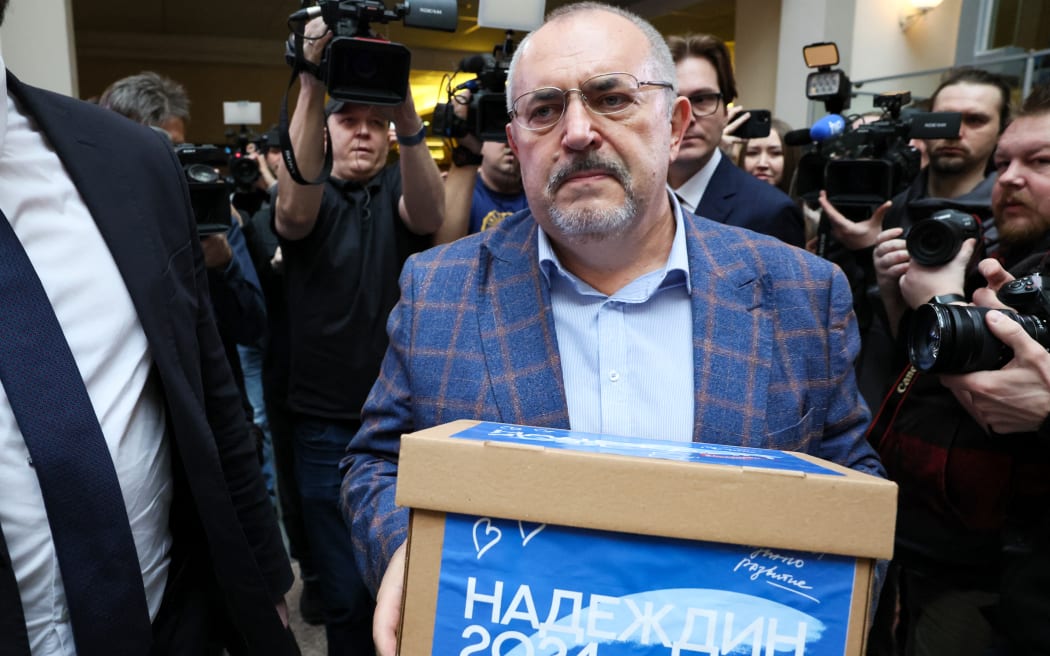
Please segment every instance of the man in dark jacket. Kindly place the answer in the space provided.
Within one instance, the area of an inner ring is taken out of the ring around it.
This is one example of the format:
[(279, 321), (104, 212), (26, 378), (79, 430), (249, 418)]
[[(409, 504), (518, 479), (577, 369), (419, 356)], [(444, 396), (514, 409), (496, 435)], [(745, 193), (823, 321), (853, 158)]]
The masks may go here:
[(24, 84), (8, 72), (4, 81), (0, 202), (1, 304), (0, 376), (4, 398), (0, 406), (0, 478), (5, 483), (0, 508), (0, 655), (77, 653), (81, 656), (167, 654), (297, 654), (287, 626), (283, 596), (291, 584), (291, 572), (234, 383), (208, 302), (207, 277), (182, 168), (164, 136), (108, 111)]

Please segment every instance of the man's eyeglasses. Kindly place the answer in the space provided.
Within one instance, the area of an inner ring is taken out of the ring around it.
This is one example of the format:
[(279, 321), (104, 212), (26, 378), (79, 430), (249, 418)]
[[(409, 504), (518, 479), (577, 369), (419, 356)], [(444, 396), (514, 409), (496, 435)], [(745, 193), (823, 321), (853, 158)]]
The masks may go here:
[(565, 113), (569, 94), (576, 92), (587, 109), (595, 115), (609, 115), (620, 114), (637, 107), (640, 103), (640, 94), (653, 88), (674, 89), (673, 83), (657, 81), (639, 81), (634, 75), (618, 72), (599, 75), (588, 79), (577, 88), (565, 90), (555, 87), (543, 87), (518, 96), (513, 102), (510, 116), (518, 126), (531, 131), (543, 131), (551, 128), (559, 122)]
[(716, 112), (723, 97), (722, 93), (712, 92), (704, 92), (691, 95), (687, 97), (690, 103), (694, 116), (697, 118), (710, 115)]

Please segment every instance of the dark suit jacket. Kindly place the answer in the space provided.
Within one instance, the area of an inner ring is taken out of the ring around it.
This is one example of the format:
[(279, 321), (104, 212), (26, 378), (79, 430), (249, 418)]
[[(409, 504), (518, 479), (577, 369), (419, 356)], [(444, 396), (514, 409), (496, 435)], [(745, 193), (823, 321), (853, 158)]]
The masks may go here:
[[(363, 409), (363, 425), (349, 446), (343, 489), (359, 565), (367, 584), (375, 590), (392, 552), (405, 540), (408, 510), (394, 505), (400, 434), (463, 418), (562, 428), (570, 427), (550, 297), (537, 261), (537, 224), (526, 210), (488, 230), (409, 258), (401, 277), (401, 299), (389, 319), (390, 344), (380, 375)], [(829, 262), (764, 236), (684, 215), (692, 292), (694, 391), (667, 390), (694, 395), (694, 441), (806, 452), (872, 474), (885, 475), (881, 463), (864, 438), (870, 415), (856, 388), (852, 363), (860, 346), (849, 288), (841, 271)]]
[(805, 247), (805, 226), (801, 210), (789, 197), (773, 185), (758, 179), (741, 169), (723, 154), (696, 210), (696, 214), (723, 224), (742, 227), (761, 233), (773, 236), (787, 243), (800, 247)]
[[(292, 575), (274, 515), (263, 484), (254, 444), (249, 440), (243, 408), (211, 314), (205, 270), (183, 173), (173, 152), (160, 135), (117, 114), (57, 94), (27, 86), (8, 73), (7, 87), (54, 148), (88, 207), (115, 260), (130, 293), (154, 358), (155, 373), (163, 388), (172, 447), (175, 490), (172, 511), (174, 549), (197, 555), (199, 574), (216, 585), (218, 609), (253, 654), (282, 654), (289, 641), (274, 606), (291, 585)], [(0, 655), (28, 655), (20, 600), (6, 545), (0, 539)]]

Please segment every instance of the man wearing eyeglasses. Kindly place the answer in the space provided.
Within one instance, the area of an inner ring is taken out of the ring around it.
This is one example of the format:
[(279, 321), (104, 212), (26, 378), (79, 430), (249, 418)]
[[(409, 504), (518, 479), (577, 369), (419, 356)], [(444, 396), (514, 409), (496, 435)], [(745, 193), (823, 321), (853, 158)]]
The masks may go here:
[(344, 462), (343, 500), (362, 576), (377, 596), (375, 635), (378, 654), (394, 654), (409, 511), (393, 503), (401, 434), (464, 418), (651, 438), (722, 443), (804, 451), (869, 473), (882, 474), (881, 464), (862, 436), (870, 416), (856, 389), (851, 362), (859, 345), (846, 280), (833, 265), (768, 237), (720, 225), (683, 211), (664, 180), (690, 120), (689, 102), (675, 94), (674, 65), (664, 39), (647, 22), (617, 7), (584, 2), (559, 8), (516, 51), (506, 87), (512, 117), (507, 140), (519, 160), (529, 207), (492, 228), (409, 258), (403, 271), (401, 299), (391, 315), (389, 349)]
[(804, 219), (798, 206), (784, 193), (744, 172), (719, 150), (719, 146), (729, 118), (727, 105), (736, 98), (736, 86), (728, 49), (722, 41), (711, 35), (669, 36), (668, 43), (676, 65), (679, 96), (688, 98), (692, 110), (686, 133), (677, 156), (670, 166), (668, 180), (686, 209), (700, 216), (729, 225), (739, 226), (776, 237), (787, 243), (801, 247), (805, 245)]

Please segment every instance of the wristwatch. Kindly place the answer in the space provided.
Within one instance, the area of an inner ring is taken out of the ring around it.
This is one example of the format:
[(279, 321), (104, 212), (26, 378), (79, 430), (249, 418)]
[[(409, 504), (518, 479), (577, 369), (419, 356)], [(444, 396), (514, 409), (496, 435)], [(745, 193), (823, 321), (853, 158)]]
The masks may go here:
[(963, 295), (955, 293), (939, 295), (934, 296), (927, 302), (934, 304), (949, 304), (957, 302), (965, 302), (967, 299)]
[(458, 167), (469, 166), (479, 166), (482, 162), (482, 156), (463, 146), (457, 146), (452, 149), (451, 155), (452, 163)]

